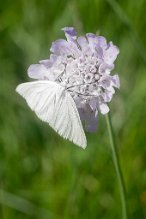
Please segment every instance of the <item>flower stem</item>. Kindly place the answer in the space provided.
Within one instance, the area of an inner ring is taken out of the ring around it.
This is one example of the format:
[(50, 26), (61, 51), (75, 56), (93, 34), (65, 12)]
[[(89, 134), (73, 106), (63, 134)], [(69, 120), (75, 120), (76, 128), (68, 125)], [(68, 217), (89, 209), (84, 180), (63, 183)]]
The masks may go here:
[(119, 161), (118, 153), (117, 152), (117, 148), (115, 142), (113, 131), (110, 115), (109, 112), (106, 116), (107, 127), (108, 129), (109, 136), (111, 148), (112, 153), (113, 161), (115, 168), (118, 180), (120, 193), (121, 198), (122, 210), (122, 219), (127, 219), (128, 217), (127, 213), (126, 198), (126, 194), (125, 185), (121, 169)]

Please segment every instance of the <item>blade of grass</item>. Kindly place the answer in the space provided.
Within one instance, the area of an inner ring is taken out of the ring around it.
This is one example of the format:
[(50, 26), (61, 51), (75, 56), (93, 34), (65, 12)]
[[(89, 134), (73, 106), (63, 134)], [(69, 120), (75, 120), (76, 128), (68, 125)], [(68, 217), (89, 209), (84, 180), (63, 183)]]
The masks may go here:
[(52, 214), (49, 210), (42, 208), (38, 207), (31, 202), (26, 199), (23, 198), (15, 195), (6, 191), (5, 191), (2, 189), (0, 189), (0, 203), (14, 209), (23, 213), (27, 215), (30, 215), (37, 216), (42, 219), (47, 219), (52, 218), (53, 215)]
[(133, 27), (132, 23), (127, 16), (123, 10), (119, 3), (114, 0), (106, 0), (113, 10), (119, 19), (126, 25), (130, 32), (130, 36), (133, 41), (134, 47), (136, 47), (139, 53), (139, 54), (146, 65), (146, 49), (140, 38), (137, 33)]

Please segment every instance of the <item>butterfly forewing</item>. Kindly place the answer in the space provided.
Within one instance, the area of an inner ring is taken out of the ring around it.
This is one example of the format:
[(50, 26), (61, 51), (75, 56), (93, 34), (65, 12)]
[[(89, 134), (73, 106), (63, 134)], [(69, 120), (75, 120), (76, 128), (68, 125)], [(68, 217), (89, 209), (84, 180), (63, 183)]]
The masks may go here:
[(69, 92), (66, 91), (64, 87), (54, 82), (48, 81), (34, 81), (36, 82), (31, 82), (20, 84), (16, 89), (16, 91), (26, 99), (26, 101), (32, 110), (35, 111), (36, 115), (42, 120), (46, 122), (56, 131), (63, 137), (67, 139), (84, 148), (86, 147), (86, 139), (82, 125), (76, 105), (72, 97)]

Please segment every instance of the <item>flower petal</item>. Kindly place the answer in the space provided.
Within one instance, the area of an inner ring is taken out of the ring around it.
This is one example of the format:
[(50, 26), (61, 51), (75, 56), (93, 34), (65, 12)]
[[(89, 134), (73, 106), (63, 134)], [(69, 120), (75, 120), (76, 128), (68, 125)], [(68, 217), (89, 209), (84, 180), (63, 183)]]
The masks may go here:
[(76, 40), (77, 36), (76, 37), (77, 33), (76, 30), (72, 27), (65, 27), (61, 29), (65, 32), (65, 35), (68, 41), (72, 41)]
[(99, 109), (100, 111), (103, 115), (108, 113), (109, 112), (109, 108), (107, 104), (103, 103), (99, 105)]
[(89, 112), (91, 113), (87, 115), (86, 113), (85, 123), (85, 127), (86, 131), (91, 132), (95, 132), (97, 128), (98, 124), (98, 117), (96, 112), (95, 111), (91, 111), (93, 112)]
[(47, 77), (49, 73), (49, 70), (42, 64), (32, 64), (34, 65), (30, 65), (30, 67), (28, 69), (28, 75), (30, 78), (37, 79), (43, 79)]
[(113, 96), (113, 92), (108, 91), (110, 90), (106, 90), (102, 93), (102, 97), (105, 103), (106, 102), (110, 102)]
[(95, 111), (97, 108), (98, 103), (98, 99), (96, 98), (92, 98), (89, 102), (89, 104), (92, 110)]
[(87, 33), (86, 36), (89, 43), (89, 44), (93, 44), (92, 45), (96, 43), (97, 45), (98, 41), (98, 38), (95, 34), (91, 33)]
[(97, 36), (98, 42), (98, 43), (102, 48), (106, 48), (107, 46), (107, 42), (105, 38), (106, 37), (101, 36)]
[(81, 121), (83, 121), (83, 122), (85, 126), (86, 131), (91, 132), (95, 132), (97, 128), (98, 124), (98, 114), (97, 110), (93, 111), (90, 107), (90, 106), (86, 104), (85, 108), (80, 108), (78, 109)]
[(117, 57), (118, 53), (119, 55), (119, 51), (118, 47), (117, 47), (114, 45), (113, 44), (111, 41), (108, 45), (108, 47), (105, 51), (104, 56), (104, 60), (107, 64), (111, 65), (109, 64), (113, 64), (113, 63)]
[(101, 63), (103, 64), (100, 64), (99, 68), (99, 72), (102, 76), (104, 74), (108, 74), (109, 76), (110, 72), (114, 69), (114, 64), (109, 65), (105, 63)]
[(70, 50), (68, 42), (66, 40), (60, 39), (61, 40), (56, 40), (56, 41), (52, 43), (52, 45), (50, 49), (51, 52), (57, 55), (67, 55), (71, 53)]
[(120, 83), (119, 76), (117, 75), (116, 75), (112, 76), (112, 78), (113, 86), (117, 88), (120, 88)]
[(77, 43), (78, 43), (80, 47), (83, 52), (84, 53), (88, 52), (89, 48), (89, 45), (87, 40), (86, 37), (80, 36), (79, 38), (78, 36)]

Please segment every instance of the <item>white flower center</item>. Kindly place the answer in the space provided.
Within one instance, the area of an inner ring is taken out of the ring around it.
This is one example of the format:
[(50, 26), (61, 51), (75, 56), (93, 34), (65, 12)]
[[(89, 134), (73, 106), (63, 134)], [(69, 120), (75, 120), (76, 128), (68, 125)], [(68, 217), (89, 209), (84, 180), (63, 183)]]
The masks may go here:
[(100, 88), (98, 86), (98, 81), (100, 77), (100, 75), (98, 72), (98, 59), (93, 55), (92, 57), (87, 55), (77, 58), (67, 57), (66, 63), (63, 65), (65, 65), (65, 69), (64, 70), (57, 79), (57, 82), (66, 87), (66, 88), (71, 94), (76, 101), (79, 97), (83, 101), (87, 101), (94, 97), (95, 95), (95, 90), (96, 92), (96, 97), (97, 95), (97, 87), (98, 89), (98, 93), (100, 92)]

